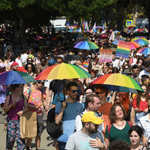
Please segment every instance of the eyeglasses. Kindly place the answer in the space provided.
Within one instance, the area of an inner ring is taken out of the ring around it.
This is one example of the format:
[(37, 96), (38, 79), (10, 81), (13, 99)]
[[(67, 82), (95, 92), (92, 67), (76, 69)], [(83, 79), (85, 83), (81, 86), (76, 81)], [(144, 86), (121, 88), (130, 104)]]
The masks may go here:
[(96, 95), (102, 94), (104, 92), (95, 92)]
[(72, 93), (79, 93), (79, 90), (72, 90)]

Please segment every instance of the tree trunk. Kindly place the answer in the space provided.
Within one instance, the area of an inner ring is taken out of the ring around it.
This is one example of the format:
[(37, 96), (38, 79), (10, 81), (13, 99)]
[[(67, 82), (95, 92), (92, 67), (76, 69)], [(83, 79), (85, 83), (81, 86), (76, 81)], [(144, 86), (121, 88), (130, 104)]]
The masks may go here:
[(24, 17), (22, 9), (19, 15), (19, 24), (20, 36), (22, 49), (26, 49), (27, 47), (27, 41), (25, 33), (25, 28)]
[(137, 26), (136, 25), (138, 14), (138, 8), (137, 10), (138, 7), (137, 0), (136, 1), (136, 5), (135, 3), (134, 7), (133, 20), (133, 25)]

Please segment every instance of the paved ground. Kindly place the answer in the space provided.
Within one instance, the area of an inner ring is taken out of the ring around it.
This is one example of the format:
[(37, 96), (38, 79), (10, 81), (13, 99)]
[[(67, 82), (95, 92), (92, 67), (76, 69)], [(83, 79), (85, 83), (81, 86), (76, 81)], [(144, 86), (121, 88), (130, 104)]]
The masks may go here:
[[(47, 133), (46, 129), (44, 129), (44, 130), (41, 137), (41, 143), (40, 150), (55, 150), (54, 146), (54, 142), (51, 138)], [(3, 129), (3, 125), (5, 121), (6, 117), (7, 116), (3, 116), (1, 115), (2, 111), (0, 107), (0, 150), (5, 150), (6, 148), (6, 133)], [(34, 141), (35, 141), (34, 138), (31, 145), (32, 149), (33, 150), (35, 150), (36, 149)], [(13, 150), (17, 150), (16, 146), (16, 142), (13, 149)], [(45, 123), (46, 117), (46, 115), (45, 114), (43, 119)], [(46, 123), (43, 124), (46, 126)]]

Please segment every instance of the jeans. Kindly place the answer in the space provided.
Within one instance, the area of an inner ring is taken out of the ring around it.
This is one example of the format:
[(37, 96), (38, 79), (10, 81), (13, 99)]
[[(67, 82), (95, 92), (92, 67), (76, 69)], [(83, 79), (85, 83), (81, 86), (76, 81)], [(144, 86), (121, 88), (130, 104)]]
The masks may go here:
[(66, 143), (64, 142), (62, 142), (58, 141), (58, 144), (59, 150), (65, 150)]

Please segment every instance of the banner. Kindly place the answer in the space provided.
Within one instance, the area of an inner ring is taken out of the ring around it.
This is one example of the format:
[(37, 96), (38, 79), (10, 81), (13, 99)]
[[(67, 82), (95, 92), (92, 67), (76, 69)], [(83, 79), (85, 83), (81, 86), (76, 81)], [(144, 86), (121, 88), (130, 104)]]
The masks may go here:
[(103, 63), (106, 62), (112, 62), (112, 50), (110, 49), (100, 49), (100, 53), (99, 62)]
[(129, 56), (131, 44), (127, 42), (121, 41), (119, 41), (117, 48), (116, 56), (118, 57), (129, 58)]

